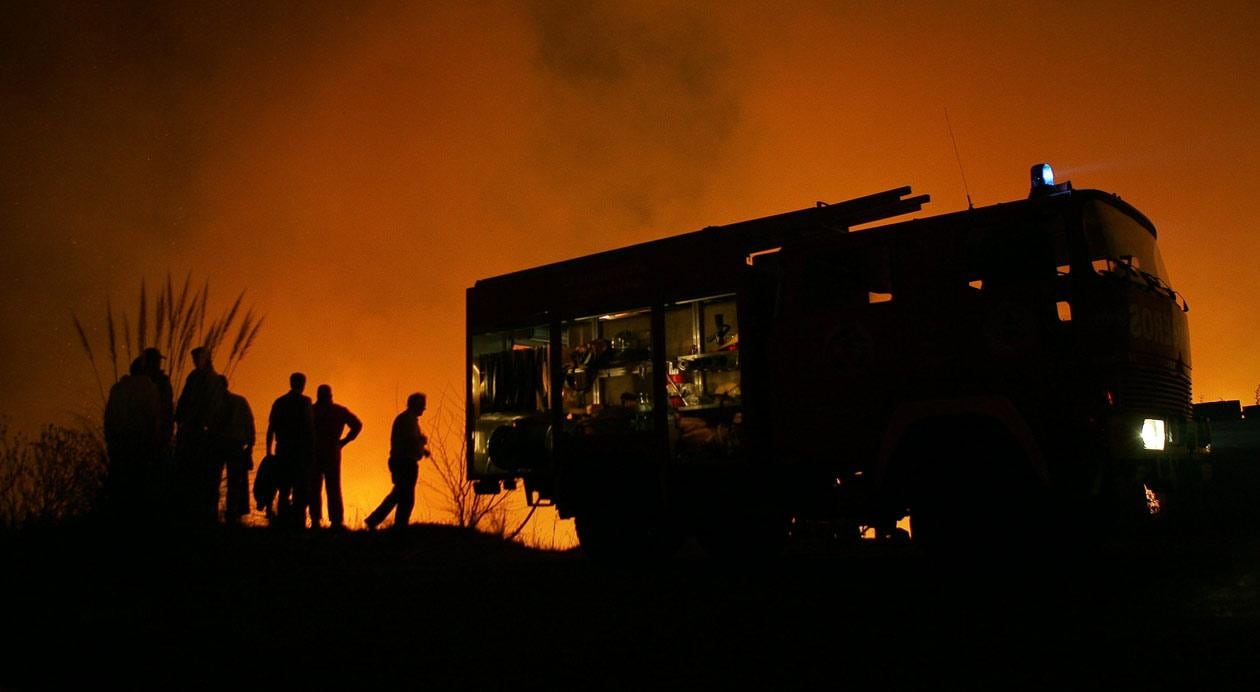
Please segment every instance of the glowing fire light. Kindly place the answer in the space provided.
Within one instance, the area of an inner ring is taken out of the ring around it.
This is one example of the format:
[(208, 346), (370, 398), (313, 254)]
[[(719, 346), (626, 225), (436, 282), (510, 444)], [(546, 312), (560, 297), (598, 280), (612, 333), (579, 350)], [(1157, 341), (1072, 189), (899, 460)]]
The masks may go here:
[(1145, 485), (1143, 485), (1148, 513), (1152, 516), (1155, 516), (1159, 514), (1161, 510), (1160, 500), (1158, 494), (1149, 487)]

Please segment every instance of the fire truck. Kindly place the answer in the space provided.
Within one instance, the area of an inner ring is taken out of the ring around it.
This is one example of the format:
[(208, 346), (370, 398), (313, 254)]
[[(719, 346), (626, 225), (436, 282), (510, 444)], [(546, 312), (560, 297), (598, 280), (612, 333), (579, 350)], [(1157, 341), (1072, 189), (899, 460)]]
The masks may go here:
[(523, 488), (532, 505), (555, 505), (561, 518), (573, 518), (584, 550), (617, 554), (665, 550), (690, 536), (717, 553), (780, 548), (798, 527), (825, 525), (844, 537), (909, 518), (911, 541), (932, 545), (1037, 535), (1047, 530), (1086, 530), (1145, 514), (1153, 497), (1169, 515), (1200, 464), (1192, 412), (1187, 303), (1168, 277), (1151, 220), (1115, 194), (1055, 182), (1051, 166), (1037, 164), (1028, 198), (908, 221), (930, 198), (904, 187), (840, 202), (704, 229), (477, 281), (467, 292), (467, 475), (481, 494)]

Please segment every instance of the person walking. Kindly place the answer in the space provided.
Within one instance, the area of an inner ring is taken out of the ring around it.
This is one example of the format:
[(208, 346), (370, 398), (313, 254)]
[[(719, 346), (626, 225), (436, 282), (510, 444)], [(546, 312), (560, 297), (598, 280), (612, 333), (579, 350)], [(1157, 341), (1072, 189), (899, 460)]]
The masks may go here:
[(320, 384), (313, 410), (315, 438), (315, 461), (311, 486), (311, 503), (310, 508), (313, 526), (319, 526), (322, 506), (321, 490), (326, 488), (328, 515), (331, 529), (344, 529), (344, 509), (341, 486), (341, 449), (359, 436), (363, 426), (359, 418), (344, 406), (334, 403), (332, 388), (327, 384)]
[(393, 528), (402, 529), (408, 525), (415, 502), (415, 488), (418, 477), (418, 464), (421, 458), (431, 456), (427, 446), (427, 439), (420, 429), (419, 418), (426, 410), (426, 396), (422, 393), (413, 393), (408, 397), (407, 408), (395, 417), (391, 431), (391, 445), (388, 463), (393, 487), (380, 504), (364, 521), (368, 530), (375, 530), (391, 511), (395, 511)]
[(314, 433), (312, 401), (303, 393), (307, 378), (303, 373), (295, 372), (290, 375), (290, 391), (276, 399), (271, 408), (266, 436), (266, 454), (273, 455), (276, 463), (276, 485), (278, 492), (276, 519), (282, 526), (305, 527), (305, 518), (310, 496), (309, 481), (313, 461)]

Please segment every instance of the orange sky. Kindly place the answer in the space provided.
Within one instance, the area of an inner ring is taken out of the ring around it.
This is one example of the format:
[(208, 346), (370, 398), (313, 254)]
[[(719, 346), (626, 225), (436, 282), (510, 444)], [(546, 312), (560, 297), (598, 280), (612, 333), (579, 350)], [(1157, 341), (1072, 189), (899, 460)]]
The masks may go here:
[(224, 7), (6, 5), (0, 12), (0, 383), (0, 413), (20, 428), (94, 413), (95, 387), (70, 323), (71, 310), (99, 324), (106, 296), (132, 306), (140, 280), (195, 272), (222, 300), (244, 288), (268, 321), (232, 385), (249, 398), (261, 422), (294, 369), (333, 389), (368, 424), (361, 441), (346, 449), (348, 514), (365, 513), (389, 487), (384, 463), (390, 420), (410, 391), (462, 393), (463, 290), (478, 278), (670, 234), (908, 185), (934, 198), (924, 216), (966, 206), (944, 114), (948, 108), (973, 201), (979, 206), (1026, 196), (1028, 165), (1046, 159), (1076, 185), (1117, 192), (1153, 219), (1174, 284), (1190, 301), (1195, 399), (1253, 398), (1260, 374), (1254, 313), (1260, 294), (1252, 171), (1260, 169), (1259, 11), (1253, 3), (995, 3), (426, 2), (422, 3), (241, 3)]

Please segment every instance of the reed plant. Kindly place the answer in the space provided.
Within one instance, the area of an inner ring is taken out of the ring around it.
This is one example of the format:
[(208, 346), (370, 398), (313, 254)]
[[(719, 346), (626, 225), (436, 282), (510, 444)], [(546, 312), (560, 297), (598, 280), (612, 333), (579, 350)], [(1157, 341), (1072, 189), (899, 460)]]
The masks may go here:
[(217, 358), (221, 347), (227, 346), (227, 358), (215, 367), (230, 378), (254, 345), (265, 318), (244, 304), (245, 290), (239, 293), (227, 309), (215, 316), (210, 311), (209, 281), (203, 281), (199, 289), (194, 287), (190, 271), (178, 285), (168, 272), (164, 282), (159, 282), (151, 299), (147, 281), (141, 280), (134, 324), (130, 312), (117, 313), (110, 300), (106, 300), (104, 325), (105, 349), (94, 348), (89, 332), (77, 315), (72, 313), (75, 328), (94, 375), (103, 408), (107, 390), (101, 371), (107, 371), (115, 381), (129, 369), (129, 363), (150, 347), (155, 347), (168, 357), (170, 377), (173, 383), (183, 382), (189, 361), (185, 356), (195, 347), (207, 348)]

